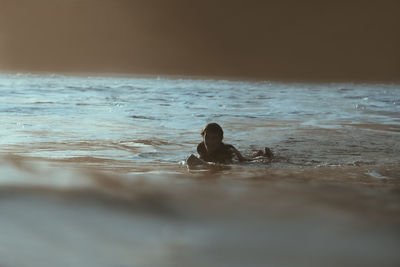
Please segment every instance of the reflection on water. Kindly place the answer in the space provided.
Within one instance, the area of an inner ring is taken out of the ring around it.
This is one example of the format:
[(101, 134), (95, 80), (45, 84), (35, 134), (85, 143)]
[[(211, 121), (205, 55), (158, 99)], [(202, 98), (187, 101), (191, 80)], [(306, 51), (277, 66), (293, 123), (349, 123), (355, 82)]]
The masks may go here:
[[(0, 200), (0, 266), (323, 266), (398, 266), (400, 259), (398, 255), (400, 214), (400, 87), (396, 85), (374, 84), (292, 84), (265, 82), (174, 79), (81, 77), (22, 75), (1, 75), (0, 80)], [(202, 126), (215, 121), (223, 126), (227, 143), (232, 143), (247, 156), (268, 145), (276, 156), (271, 160), (260, 158), (250, 163), (190, 170), (182, 161), (196, 149)]]

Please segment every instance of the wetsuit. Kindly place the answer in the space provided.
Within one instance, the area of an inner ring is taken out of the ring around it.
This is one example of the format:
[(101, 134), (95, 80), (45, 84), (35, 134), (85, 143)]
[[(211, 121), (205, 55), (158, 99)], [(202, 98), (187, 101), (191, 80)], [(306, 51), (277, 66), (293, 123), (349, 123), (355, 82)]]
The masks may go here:
[(234, 155), (234, 148), (232, 145), (221, 143), (219, 147), (214, 151), (211, 153), (208, 152), (203, 141), (197, 147), (197, 151), (200, 156), (200, 160), (201, 159), (207, 162), (212, 162), (217, 163), (228, 164), (232, 163), (232, 159)]

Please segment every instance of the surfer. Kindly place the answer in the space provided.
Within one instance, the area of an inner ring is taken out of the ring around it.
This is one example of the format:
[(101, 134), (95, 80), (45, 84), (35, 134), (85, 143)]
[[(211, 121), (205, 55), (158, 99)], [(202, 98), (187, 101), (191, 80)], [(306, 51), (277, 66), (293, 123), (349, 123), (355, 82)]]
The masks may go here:
[[(200, 157), (198, 158), (192, 154), (187, 160), (187, 165), (197, 165), (206, 164), (210, 162), (214, 163), (227, 164), (232, 164), (235, 158), (238, 162), (251, 161), (252, 159), (247, 158), (243, 157), (239, 151), (232, 145), (223, 143), (223, 130), (219, 124), (215, 123), (209, 123), (202, 129), (201, 134), (203, 141), (197, 145), (197, 151)], [(265, 153), (261, 151), (255, 156), (269, 156)], [(272, 152), (268, 149), (271, 154), (272, 157)]]

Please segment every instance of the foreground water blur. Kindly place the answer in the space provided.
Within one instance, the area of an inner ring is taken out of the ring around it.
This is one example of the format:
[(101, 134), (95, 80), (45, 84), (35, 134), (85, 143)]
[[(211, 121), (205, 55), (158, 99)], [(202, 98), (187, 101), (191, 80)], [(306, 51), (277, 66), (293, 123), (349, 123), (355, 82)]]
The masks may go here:
[[(395, 84), (317, 84), (161, 78), (93, 77), (74, 77), (55, 75), (4, 74), (0, 76), (0, 146), (0, 266), (287, 266), (398, 266), (400, 259), (398, 254), (400, 217), (400, 86)], [(202, 127), (209, 122), (219, 122), (225, 130), (225, 142), (233, 144), (246, 155), (267, 146), (275, 152), (275, 158), (271, 161), (261, 158), (251, 163), (191, 170), (183, 162), (196, 148)]]

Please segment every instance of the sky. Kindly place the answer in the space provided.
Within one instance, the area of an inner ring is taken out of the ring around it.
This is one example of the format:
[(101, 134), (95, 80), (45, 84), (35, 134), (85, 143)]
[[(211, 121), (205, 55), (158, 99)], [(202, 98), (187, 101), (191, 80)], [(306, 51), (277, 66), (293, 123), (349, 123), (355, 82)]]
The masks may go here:
[(346, 1), (266, 1), (204, 0), (200, 1), (178, 0), (0, 0), (0, 71), (30, 71), (89, 73), (108, 73), (174, 75), (193, 75), (300, 81), (400, 81), (400, 1), (356, 1), (352, 0)]

